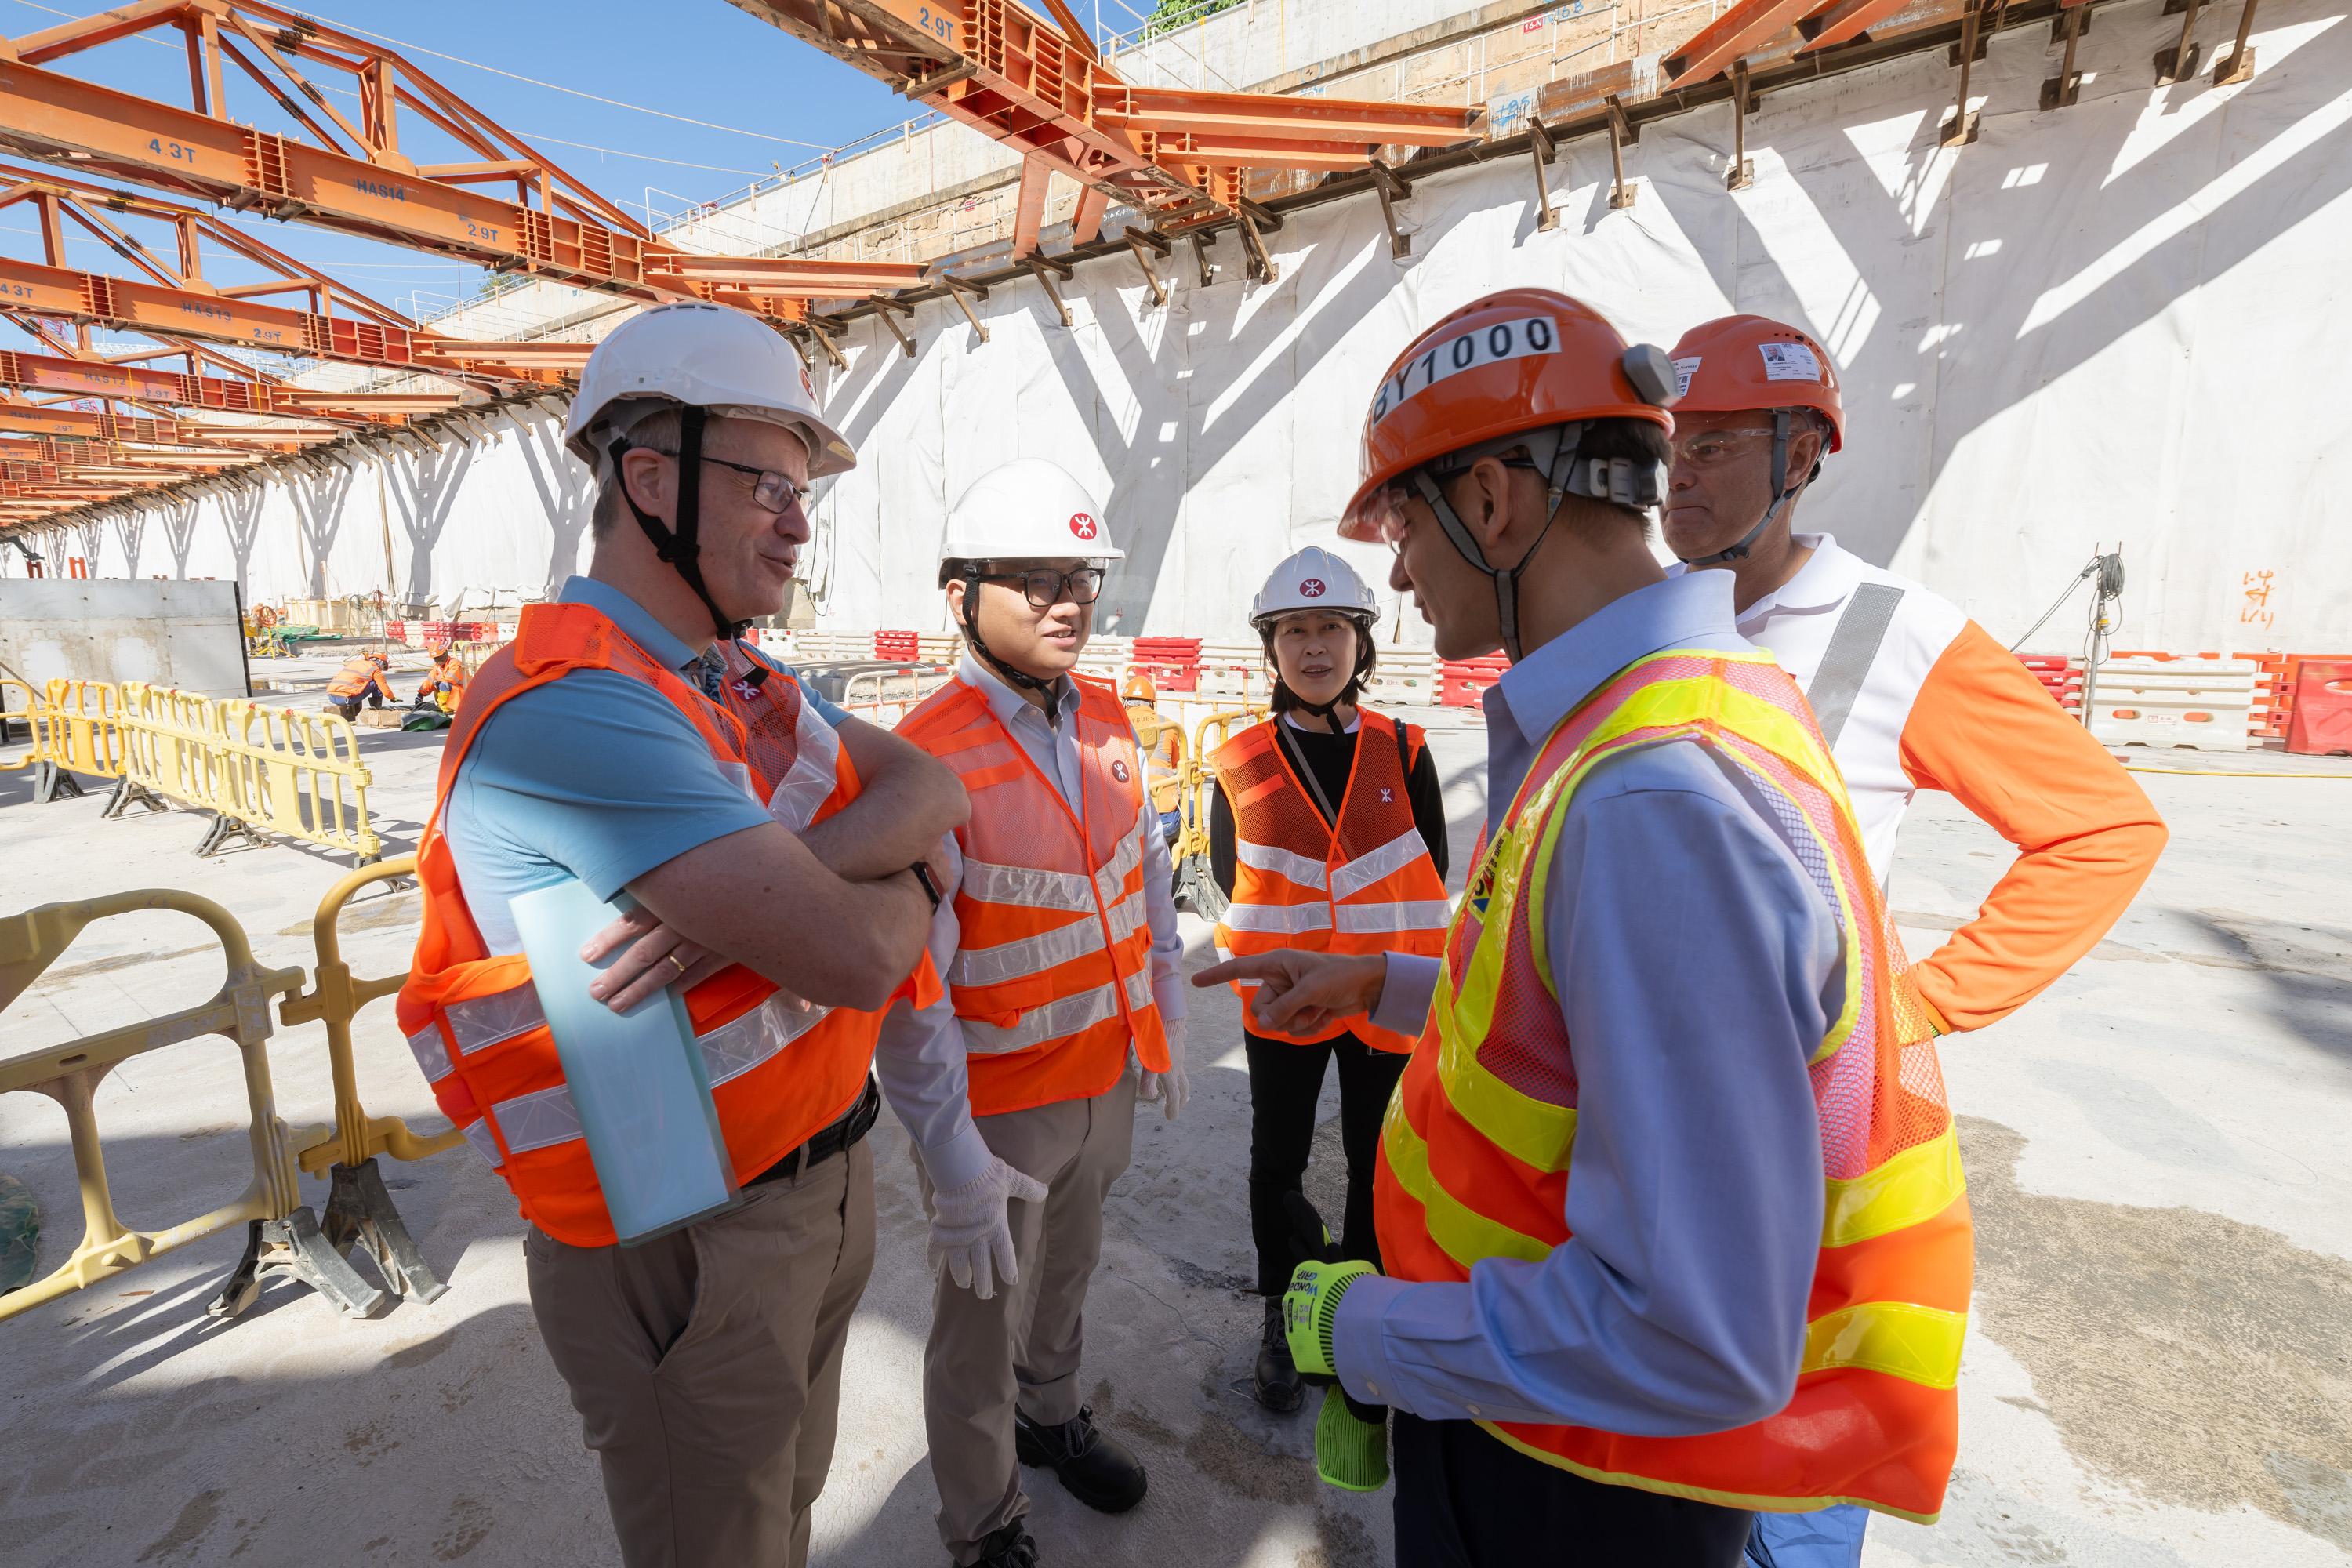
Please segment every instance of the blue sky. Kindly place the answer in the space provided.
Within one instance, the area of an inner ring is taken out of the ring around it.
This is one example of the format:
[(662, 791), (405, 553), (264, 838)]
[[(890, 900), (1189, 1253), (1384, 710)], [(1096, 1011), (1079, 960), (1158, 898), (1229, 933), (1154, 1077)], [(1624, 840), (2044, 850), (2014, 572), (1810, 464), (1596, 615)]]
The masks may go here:
[[(417, 65), (603, 195), (636, 211), (648, 201), (657, 216), (736, 191), (780, 163), (784, 169), (919, 114), (919, 107), (721, 0), (654, 0), (649, 4), (499, 0), (328, 0), (301, 9), (330, 27), (389, 35)], [(449, 262), (303, 226), (267, 224), (267, 238), (280, 248), (400, 309), (426, 311), (473, 286), (477, 275)], [(50, 68), (185, 106), (187, 78), (176, 32), (162, 31), (66, 58)], [(67, 0), (44, 5), (0, 0), (0, 29), (16, 37), (99, 9), (98, 0)], [(227, 94), (234, 117), (281, 133), (296, 129), (284, 111), (233, 68)], [(71, 261), (90, 270), (121, 271), (121, 262), (89, 247), (76, 247)], [(685, 119), (668, 119), (514, 79), (528, 78)], [(8, 253), (36, 257), (37, 245), (13, 232), (0, 237)], [(514, 74), (506, 77), (424, 52), (427, 48)], [(1132, 20), (1112, 2), (1103, 6), (1106, 27)], [(320, 84), (342, 86), (346, 79), (326, 71)], [(425, 158), (448, 156), (436, 148), (418, 147)], [(1092, 16), (1092, 0), (1078, 0), (1080, 15)]]

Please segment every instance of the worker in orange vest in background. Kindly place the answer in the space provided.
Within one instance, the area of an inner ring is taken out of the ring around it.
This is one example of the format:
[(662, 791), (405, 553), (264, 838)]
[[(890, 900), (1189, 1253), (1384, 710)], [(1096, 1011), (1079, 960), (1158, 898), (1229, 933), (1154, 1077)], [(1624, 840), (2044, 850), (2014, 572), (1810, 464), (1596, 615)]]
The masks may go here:
[(1053, 462), (1026, 458), (983, 474), (959, 500), (948, 520), (940, 575), (950, 612), (968, 643), (955, 679), (908, 715), (896, 732), (949, 764), (966, 787), (971, 816), (952, 836), (929, 948), (950, 995), (926, 1009), (901, 1002), (884, 1024), (886, 1055), (955, 1060), (969, 1072), (951, 1112), (914, 1133), (937, 1279), (924, 1369), (924, 1401), (941, 1537), (955, 1564), (1034, 1568), (1021, 1466), (1049, 1467), (1079, 1501), (1108, 1513), (1134, 1508), (1148, 1488), (1143, 1466), (1080, 1402), (1083, 1310), (1101, 1244), (1106, 1194), (1129, 1163), (1136, 1105), (1155, 1100), (1172, 1121), (1186, 1101), (1182, 963), (1166, 846), (1145, 794), (1140, 751), (1129, 715), (1109, 686), (1075, 676), (1107, 567), (1122, 559), (1092, 497)]
[(356, 719), (363, 703), (370, 708), (382, 709), (388, 703), (397, 707), (397, 697), (388, 679), (389, 660), (383, 653), (371, 653), (348, 659), (330, 682), (326, 689), (330, 707), (347, 720)]
[(1393, 1407), (1398, 1563), (1517, 1567), (1559, 1557), (1657, 1568), (1736, 1568), (1758, 1510), (1803, 1511), (1850, 1500), (1927, 1521), (1939, 1511), (1958, 1441), (1956, 1384), (1972, 1271), (1968, 1204), (1930, 1031), (1880, 902), (1838, 772), (1794, 682), (1735, 632), (1729, 583), (1707, 573), (1669, 581), (1649, 551), (1649, 512), (1664, 496), (1675, 376), (1663, 351), (1625, 342), (1591, 309), (1550, 290), (1519, 288), (1475, 301), (1410, 343), (1372, 393), (1345, 535), (1393, 545), (1392, 586), (1414, 591), (1445, 659), (1504, 649), (1513, 663), (1486, 700), (1490, 793), (1485, 836), (1441, 957), (1272, 952), (1212, 966), (1194, 984), (1257, 979), (1252, 1026), (1307, 1030), (1351, 1014), (1420, 1036), (1383, 1126), (1375, 1213), (1385, 1277), (1361, 1259), (1302, 1262), (1284, 1304), (1293, 1355), (1304, 1373), (1337, 1377), (1353, 1419), (1318, 1423), (1318, 1468), (1344, 1485), (1379, 1485), (1388, 1472), (1374, 1406)]
[(463, 662), (449, 645), (440, 644), (427, 647), (434, 661), (416, 690), (414, 706), (419, 709), (433, 707), (445, 713), (454, 713), (464, 694), (468, 677)]
[[(1442, 788), (1423, 731), (1361, 705), (1374, 667), (1378, 596), (1344, 558), (1312, 545), (1276, 565), (1250, 608), (1274, 674), (1271, 719), (1237, 734), (1217, 752), (1209, 829), (1213, 877), (1229, 900), (1214, 936), (1222, 952), (1244, 955), (1284, 948), (1345, 952), (1439, 953), (1449, 915), (1444, 883), (1449, 851)], [(1279, 1413), (1297, 1410), (1305, 1394), (1281, 1322), (1281, 1297), (1299, 1259), (1285, 1195), (1302, 1192), (1327, 1068), (1338, 1061), (1342, 1146), (1349, 1173), (1340, 1245), (1347, 1256), (1380, 1259), (1373, 1223), (1373, 1168), (1381, 1122), (1413, 1039), (1352, 1016), (1302, 1032), (1255, 1028), (1244, 1017), (1251, 1097), (1250, 1220), (1265, 1314), (1253, 1379), (1258, 1403)]]
[[(1738, 626), (1803, 686), (1844, 778), (1875, 879), (1885, 887), (1905, 811), (1919, 788), (1947, 790), (2019, 850), (1973, 918), (1912, 971), (1939, 1032), (1979, 1028), (2007, 1016), (2055, 981), (2105, 936), (2148, 877), (2168, 837), (2151, 802), (2112, 756), (1980, 626), (1947, 600), (1843, 549), (1832, 535), (1793, 532), (1799, 505), (1827, 456), (1843, 448), (1846, 422), (1835, 362), (1803, 331), (1758, 315), (1730, 315), (1691, 329), (1673, 351), (1682, 393), (1664, 526), (1667, 543), (1685, 568), (1728, 571)], [(1855, 1568), (1868, 1512), (1850, 1507), (1817, 1514), (1761, 1517), (1749, 1556), (1758, 1568)]]
[(1172, 845), (1181, 828), (1181, 773), (1185, 758), (1185, 738), (1181, 724), (1158, 712), (1156, 683), (1146, 673), (1133, 672), (1121, 686), (1121, 700), (1134, 728), (1142, 759), (1147, 795), (1160, 821), (1163, 839)]

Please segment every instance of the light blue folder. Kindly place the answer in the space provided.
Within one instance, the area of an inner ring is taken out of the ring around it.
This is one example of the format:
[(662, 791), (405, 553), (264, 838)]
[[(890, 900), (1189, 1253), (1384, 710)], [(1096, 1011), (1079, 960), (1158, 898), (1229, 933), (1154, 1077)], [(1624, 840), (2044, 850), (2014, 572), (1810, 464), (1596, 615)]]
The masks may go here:
[(712, 1099), (706, 1065), (681, 995), (674, 986), (619, 1015), (588, 994), (588, 985), (613, 959), (591, 966), (578, 956), (583, 943), (624, 912), (624, 904), (600, 902), (579, 880), (569, 879), (512, 898), (510, 909), (619, 1243), (634, 1245), (734, 1205), (740, 1200)]

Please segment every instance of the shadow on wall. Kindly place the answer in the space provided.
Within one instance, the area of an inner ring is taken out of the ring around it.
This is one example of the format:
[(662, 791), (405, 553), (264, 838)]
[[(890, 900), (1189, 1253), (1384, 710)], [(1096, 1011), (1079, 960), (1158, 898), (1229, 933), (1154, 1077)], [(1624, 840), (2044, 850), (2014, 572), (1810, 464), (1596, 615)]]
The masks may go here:
[(469, 442), (461, 440), (436, 447), (422, 454), (404, 454), (390, 461), (391, 489), (410, 549), (405, 601), (423, 603), (434, 598), (433, 552), (455, 509), (467, 473), (474, 462), (477, 448)]
[(593, 474), (567, 450), (563, 443), (562, 419), (517, 419), (513, 423), (520, 449), (550, 531), (550, 548), (543, 593), (551, 598), (564, 579), (579, 571), (581, 544), (592, 521), (596, 487)]
[(310, 560), (310, 597), (328, 597), (327, 563), (343, 522), (346, 503), (357, 477), (356, 468), (336, 462), (325, 473), (304, 472), (289, 486)]
[(199, 505), (194, 499), (171, 502), (162, 513), (173, 561), (173, 577), (186, 580), (189, 558), (193, 546)]
[(233, 489), (224, 496), (220, 517), (235, 560), (235, 576), (241, 595), (250, 595), (249, 571), (252, 552), (257, 538), (270, 491), (266, 482)]

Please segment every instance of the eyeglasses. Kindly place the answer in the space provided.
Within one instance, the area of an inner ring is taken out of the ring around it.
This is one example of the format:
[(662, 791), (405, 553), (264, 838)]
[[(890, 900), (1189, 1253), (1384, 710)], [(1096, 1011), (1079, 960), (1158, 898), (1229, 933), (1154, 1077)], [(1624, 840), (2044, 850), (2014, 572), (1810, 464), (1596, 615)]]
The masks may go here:
[(1105, 574), (1101, 569), (1088, 566), (1067, 572), (1051, 568), (1034, 568), (1017, 572), (982, 572), (974, 574), (978, 581), (1020, 584), (1029, 605), (1045, 610), (1065, 601), (1084, 606), (1097, 602)]
[[(700, 461), (753, 477), (751, 498), (755, 503), (771, 513), (781, 515), (804, 501), (809, 492), (807, 489), (782, 473), (716, 458), (704, 454)], [(676, 459), (677, 453), (649, 447), (635, 449), (648, 450)]]
[(1743, 427), (1696, 431), (1677, 436), (1673, 442), (1674, 466), (1702, 469), (1719, 468), (1743, 459), (1759, 451), (1759, 443), (1769, 442), (1774, 434), (1770, 428)]

